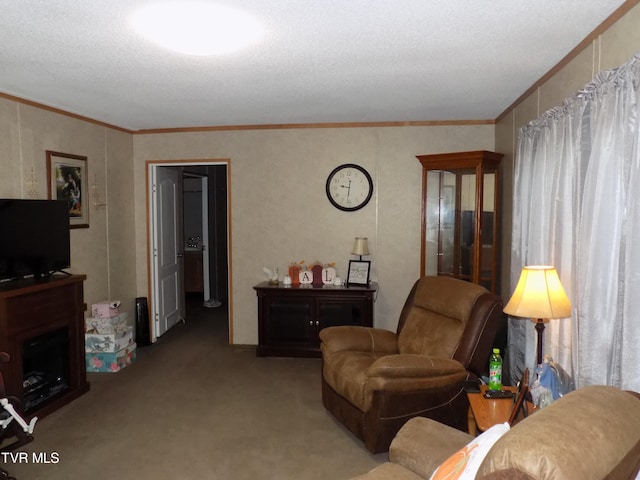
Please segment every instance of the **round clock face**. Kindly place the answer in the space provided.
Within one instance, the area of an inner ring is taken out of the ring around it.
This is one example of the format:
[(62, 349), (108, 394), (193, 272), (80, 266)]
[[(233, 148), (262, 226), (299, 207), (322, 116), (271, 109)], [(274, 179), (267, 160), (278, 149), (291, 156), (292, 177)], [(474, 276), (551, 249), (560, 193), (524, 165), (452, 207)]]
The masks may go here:
[(368, 172), (363, 168), (354, 164), (345, 164), (337, 167), (329, 174), (326, 184), (326, 191), (329, 201), (337, 208), (344, 211), (355, 211), (365, 206), (371, 198), (373, 191), (373, 184), (372, 179)]

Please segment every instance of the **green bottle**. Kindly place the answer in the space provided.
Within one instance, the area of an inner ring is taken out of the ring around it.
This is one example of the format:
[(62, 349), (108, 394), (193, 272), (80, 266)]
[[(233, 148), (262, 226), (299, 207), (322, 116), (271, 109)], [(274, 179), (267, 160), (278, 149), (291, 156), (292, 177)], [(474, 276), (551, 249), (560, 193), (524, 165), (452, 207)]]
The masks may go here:
[(488, 390), (502, 390), (502, 358), (500, 355), (500, 351), (498, 348), (494, 348), (489, 363), (489, 379)]

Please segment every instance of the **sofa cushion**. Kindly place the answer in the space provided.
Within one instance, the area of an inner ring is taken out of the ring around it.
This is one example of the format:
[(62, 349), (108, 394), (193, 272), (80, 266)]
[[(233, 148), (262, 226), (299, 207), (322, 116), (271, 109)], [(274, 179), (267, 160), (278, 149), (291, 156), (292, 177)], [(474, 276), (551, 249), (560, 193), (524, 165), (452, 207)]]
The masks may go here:
[(407, 354), (420, 354), (435, 357), (450, 358), (455, 350), (465, 326), (463, 321), (427, 310), (414, 307), (408, 315), (405, 325), (398, 338), (398, 345), (400, 353)]
[(508, 423), (496, 424), (471, 441), (462, 448), (457, 451), (441, 464), (433, 473), (429, 480), (472, 480), (476, 478), (476, 474), (485, 457), (493, 446), (510, 428)]
[(416, 286), (413, 304), (407, 313), (403, 326), (398, 338), (398, 346), (400, 353), (417, 354), (422, 354), (435, 357), (451, 358), (454, 353), (471, 312), (478, 297), (488, 291), (481, 286), (465, 282), (465, 288), (461, 290), (459, 284), (459, 280), (442, 277), (423, 277)]

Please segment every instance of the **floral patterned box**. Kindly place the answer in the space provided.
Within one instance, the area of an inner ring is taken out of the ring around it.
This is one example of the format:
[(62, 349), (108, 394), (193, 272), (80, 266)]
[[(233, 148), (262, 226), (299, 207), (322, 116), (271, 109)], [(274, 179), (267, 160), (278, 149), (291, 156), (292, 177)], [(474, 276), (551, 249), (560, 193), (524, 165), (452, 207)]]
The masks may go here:
[(85, 333), (98, 334), (103, 334), (101, 335), (120, 333), (126, 332), (128, 328), (127, 323), (128, 314), (124, 312), (117, 316), (108, 318), (92, 317), (85, 318)]
[(123, 349), (133, 343), (133, 327), (127, 327), (126, 331), (110, 334), (85, 334), (85, 352), (90, 353), (98, 353), (103, 352), (112, 353)]
[(110, 353), (105, 352), (95, 353), (86, 353), (86, 372), (117, 372), (135, 362), (136, 354), (136, 344), (134, 343), (127, 347), (116, 352)]

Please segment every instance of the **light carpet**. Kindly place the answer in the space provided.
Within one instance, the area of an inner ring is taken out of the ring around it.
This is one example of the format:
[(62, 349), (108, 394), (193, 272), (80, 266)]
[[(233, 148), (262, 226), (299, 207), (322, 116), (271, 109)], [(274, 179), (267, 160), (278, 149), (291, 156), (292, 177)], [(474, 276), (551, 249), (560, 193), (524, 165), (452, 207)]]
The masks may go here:
[[(120, 479), (227, 479), (231, 480), (280, 479), (346, 479), (365, 472), (387, 460), (387, 454), (373, 455), (323, 408), (321, 401), (319, 359), (256, 357), (254, 347), (229, 346), (225, 306), (205, 309), (198, 301), (189, 303), (186, 324), (178, 324), (153, 345), (138, 349), (136, 363), (116, 373), (88, 374), (91, 391), (61, 409), (37, 422), (34, 434), (35, 441), (20, 450), (28, 453), (28, 461), (20, 463), (6, 462), (3, 467), (19, 480)], [(34, 462), (33, 453), (51, 459), (54, 463)]]

